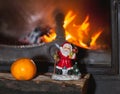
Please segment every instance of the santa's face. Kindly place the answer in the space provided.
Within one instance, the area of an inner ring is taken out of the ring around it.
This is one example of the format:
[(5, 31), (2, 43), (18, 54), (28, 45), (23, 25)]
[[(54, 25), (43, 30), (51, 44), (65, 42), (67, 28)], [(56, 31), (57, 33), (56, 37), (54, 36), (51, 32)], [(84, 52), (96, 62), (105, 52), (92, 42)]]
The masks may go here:
[(72, 48), (73, 47), (69, 44), (64, 45), (62, 48), (61, 46), (61, 50), (60, 48), (62, 54), (65, 56), (69, 56), (71, 52)]

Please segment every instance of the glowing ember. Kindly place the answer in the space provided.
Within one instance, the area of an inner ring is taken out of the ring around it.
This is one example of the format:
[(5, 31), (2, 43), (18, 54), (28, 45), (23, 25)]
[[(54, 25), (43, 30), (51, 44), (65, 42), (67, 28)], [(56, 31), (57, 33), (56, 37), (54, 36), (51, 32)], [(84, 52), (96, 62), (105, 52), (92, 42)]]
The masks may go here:
[[(100, 46), (99, 44), (98, 46), (96, 42), (100, 35), (103, 31), (102, 29), (98, 30), (94, 31), (96, 32), (92, 32), (91, 33), (90, 28), (89, 16), (86, 16), (86, 17), (82, 24), (76, 25), (75, 22), (76, 18), (76, 14), (75, 14), (71, 11), (69, 11), (65, 17), (64, 24), (63, 26), (65, 30), (66, 38), (67, 41), (72, 43), (80, 47), (88, 49), (96, 49), (99, 47), (97, 46), (101, 47)], [(46, 42), (50, 42), (54, 40), (56, 36), (55, 31), (53, 30), (51, 30), (51, 34), (50, 32), (49, 36), (43, 36), (43, 41)]]

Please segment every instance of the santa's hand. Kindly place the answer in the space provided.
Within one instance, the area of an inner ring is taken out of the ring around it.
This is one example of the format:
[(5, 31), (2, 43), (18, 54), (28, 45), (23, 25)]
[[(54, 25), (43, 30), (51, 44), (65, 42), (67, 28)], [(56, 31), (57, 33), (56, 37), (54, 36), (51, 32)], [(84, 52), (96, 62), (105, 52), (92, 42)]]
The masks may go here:
[(56, 54), (53, 56), (55, 61), (58, 62), (59, 60), (59, 58), (57, 54)]
[(74, 59), (76, 55), (74, 52), (72, 52), (69, 54), (69, 58)]

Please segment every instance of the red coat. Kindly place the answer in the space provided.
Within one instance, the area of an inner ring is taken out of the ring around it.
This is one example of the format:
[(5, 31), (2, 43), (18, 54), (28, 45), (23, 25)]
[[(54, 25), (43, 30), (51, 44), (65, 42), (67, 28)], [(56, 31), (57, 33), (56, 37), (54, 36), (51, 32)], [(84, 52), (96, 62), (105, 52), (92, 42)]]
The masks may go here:
[(74, 68), (72, 66), (72, 62), (70, 57), (68, 56), (63, 56), (61, 52), (59, 50), (58, 55), (60, 59), (57, 64), (56, 68), (61, 69), (65, 67), (67, 68), (67, 70)]

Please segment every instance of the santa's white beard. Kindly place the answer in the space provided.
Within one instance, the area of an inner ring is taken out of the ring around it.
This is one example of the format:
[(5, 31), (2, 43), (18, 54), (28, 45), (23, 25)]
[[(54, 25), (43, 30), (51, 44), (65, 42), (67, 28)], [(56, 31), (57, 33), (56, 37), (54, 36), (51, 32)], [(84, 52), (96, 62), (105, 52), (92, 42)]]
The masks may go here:
[(70, 52), (70, 50), (66, 50), (61, 47), (60, 50), (63, 56), (67, 56), (65, 57), (69, 56)]

